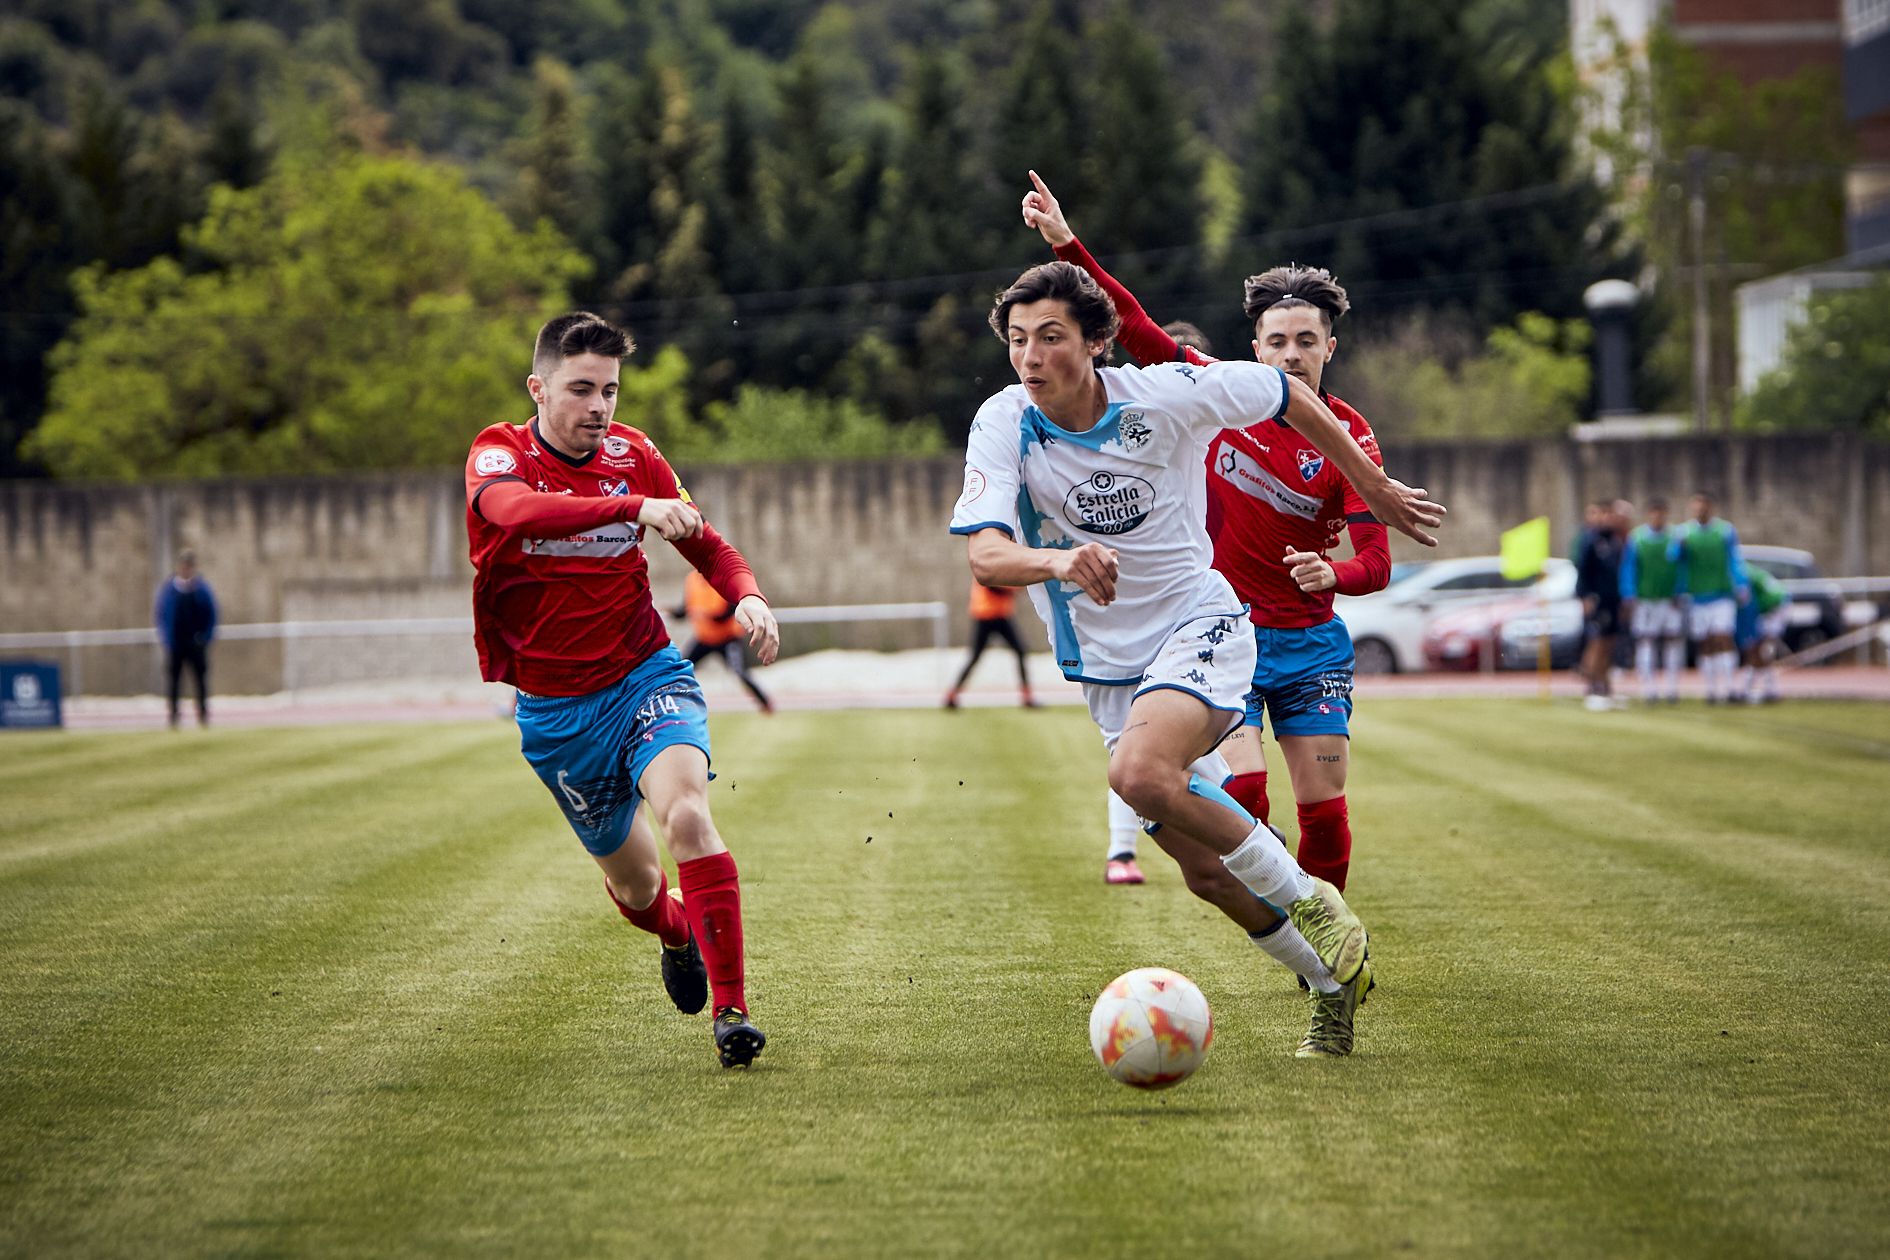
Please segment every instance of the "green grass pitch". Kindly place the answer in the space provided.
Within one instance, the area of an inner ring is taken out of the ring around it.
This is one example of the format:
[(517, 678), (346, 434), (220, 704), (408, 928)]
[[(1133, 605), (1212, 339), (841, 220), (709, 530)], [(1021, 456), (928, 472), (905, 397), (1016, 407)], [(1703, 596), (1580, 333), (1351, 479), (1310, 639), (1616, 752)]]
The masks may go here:
[[(0, 739), (0, 1255), (399, 1256), (1818, 1256), (1877, 1254), (1890, 1236), (1890, 707), (1827, 705), (1589, 715), (1563, 703), (1395, 701), (1364, 705), (1356, 729), (1353, 902), (1372, 928), (1381, 988), (1362, 1014), (1360, 1053), (1346, 1062), (1295, 1061), (1305, 1006), (1290, 982), (1150, 854), (1145, 888), (1104, 887), (1103, 752), (1080, 710), (718, 716), (714, 809), (744, 872), (751, 1000), (771, 1043), (753, 1072), (716, 1067), (705, 1023), (668, 1008), (650, 943), (623, 923), (503, 724), (32, 736)], [(1086, 1012), (1107, 979), (1138, 965), (1170, 965), (1196, 979), (1215, 1008), (1217, 1040), (1201, 1074), (1172, 1092), (1142, 1095), (1107, 1080), (1086, 1044)]]

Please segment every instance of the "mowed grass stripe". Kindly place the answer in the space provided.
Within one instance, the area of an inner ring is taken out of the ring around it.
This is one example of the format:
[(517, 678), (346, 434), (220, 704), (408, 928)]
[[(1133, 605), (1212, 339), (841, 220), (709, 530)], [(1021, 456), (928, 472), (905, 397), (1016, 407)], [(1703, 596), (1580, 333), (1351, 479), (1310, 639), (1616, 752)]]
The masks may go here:
[[(473, 728), (451, 757), (297, 812), (231, 876), (234, 933), (205, 930), (210, 901), (64, 973), (75, 992), (119, 969), (203, 965), (179, 1009), (135, 993), (137, 1019), (212, 1030), (199, 1051), (174, 1033), (147, 1076), (109, 1063), (145, 1038), (127, 1017), (96, 1042), (65, 1034), (72, 1055), (35, 1089), (65, 1090), (70, 1106), (4, 1110), (0, 1239), (36, 1254), (173, 1250), (240, 1253), (720, 1254), (728, 1230), (767, 1254), (1251, 1253), (1253, 1242), (1326, 1254), (1835, 1254), (1882, 1234), (1890, 1216), (1857, 1182), (1884, 1159), (1883, 1045), (1857, 988), (1802, 989), (1803, 953), (1779, 903), (1674, 843), (1618, 840), (1560, 798), (1581, 795), (1591, 725), (1546, 723), (1522, 706), (1379, 704), (1360, 714), (1355, 891), (1388, 979), (1364, 1014), (1362, 1055), (1341, 1065), (1291, 1060), (1305, 1008), (1288, 982), (1150, 851), (1148, 888), (1103, 887), (1102, 750), (1079, 711), (718, 718), (715, 812), (743, 864), (756, 1008), (775, 1040), (753, 1074), (716, 1070), (703, 1025), (667, 1010), (647, 943), (610, 914), (592, 873), (503, 729)], [(1082, 1027), (1093, 992), (1119, 969), (1151, 963), (1179, 966), (1208, 990), (1220, 1026), (1208, 1069), (1177, 1092), (1150, 1098), (1112, 1087), (1093, 1066)], [(266, 930), (247, 889), (286, 876), (314, 902), (295, 929)], [(35, 868), (33, 897), (100, 904), (89, 863)], [(1702, 762), (1727, 791), (1774, 788), (1799, 769), (1781, 749), (1731, 773)], [(1335, 1223), (1333, 1177), (1367, 1168), (1371, 1189)], [(102, 1178), (82, 1166), (125, 1132), (139, 1135)], [(1808, 1018), (1839, 1047), (1824, 1057), (1795, 1055)], [(253, 990), (287, 975), (297, 1004), (258, 1007)], [(1669, 797), (1636, 783), (1629, 801), (1653, 825)], [(215, 860), (153, 890), (194, 895)], [(1540, 776), (1552, 802), (1486, 785)], [(1670, 928), (1672, 965), (1649, 949), (1648, 921)], [(1653, 921), (1622, 911), (1650, 878)], [(1769, 1020), (1774, 1052), (1728, 1016)], [(0, 869), (0, 903), (11, 915), (20, 885)], [(160, 873), (172, 840), (138, 845)], [(1408, 754), (1428, 742), (1453, 775)], [(40, 1005), (9, 977), (0, 997)], [(381, 819), (335, 835), (339, 817)], [(441, 865), (452, 835), (466, 860)]]
[[(1481, 1046), (1494, 1036), (1555, 1039), (1541, 1048), (1567, 1099), (1559, 1125), (1588, 1134), (1589, 1147), (1566, 1152), (1578, 1167), (1593, 1155), (1597, 1129), (1615, 1149), (1601, 1166), (1631, 1174), (1611, 1201), (1634, 1205), (1658, 1186), (1660, 1204), (1697, 1202), (1700, 1228), (1733, 1246), (1786, 1228), (1751, 1194), (1793, 1161), (1769, 1145), (1780, 1129), (1823, 1129), (1880, 1150), (1883, 1102), (1878, 1072), (1858, 1073), (1860, 1055), (1883, 1066), (1883, 1038), (1868, 1023), (1816, 1021), (1868, 1001), (1882, 968), (1858, 962), (1884, 956), (1881, 940), (1823, 928), (1800, 900), (1753, 881), (1729, 883), (1714, 845), (1700, 858), (1684, 810), (1667, 814), (1659, 766), (1642, 765), (1639, 776), (1608, 756), (1588, 760), (1600, 782), (1587, 792), (1569, 789), (1542, 765), (1510, 755), (1531, 736), (1517, 731), (1500, 752), (1454, 731), (1491, 729), (1500, 714), (1424, 714), (1398, 708), (1390, 716), (1398, 737), (1381, 746), (1369, 733), (1360, 742), (1380, 755), (1373, 765), (1407, 778), (1389, 798), (1371, 794), (1366, 819), (1386, 823), (1388, 798), (1421, 815), (1450, 817), (1428, 858), (1438, 868), (1460, 872), (1467, 907), (1499, 906), (1522, 919), (1479, 934), (1477, 914), (1438, 916), (1407, 943), (1422, 950), (1450, 941), (1470, 961), (1461, 981), (1481, 993), (1485, 1014), (1446, 991), (1433, 995), (1440, 1004), (1456, 1004)], [(1719, 1147), (1748, 1151), (1741, 1194), (1721, 1203), (1721, 1189), (1701, 1193), (1691, 1157)], [(1829, 936), (1849, 952), (1843, 974), (1816, 973), (1818, 943)], [(1814, 1163), (1801, 1171), (1863, 1188), (1867, 1165), (1827, 1170)], [(1761, 1081), (1839, 1081), (1815, 1098), (1789, 1087), (1768, 1097)], [(1645, 839), (1625, 839), (1610, 828), (1621, 811), (1643, 817)], [(1791, 848), (1754, 834), (1744, 840), (1774, 849), (1781, 874), (1793, 871)], [(1527, 994), (1525, 1027), (1491, 1026), (1488, 1010), (1507, 1023), (1518, 1014), (1510, 995)], [(1764, 766), (1792, 760), (1783, 750), (1744, 749)], [(1494, 1067), (1513, 1071), (1531, 1058), (1512, 1053)], [(1674, 1110), (1685, 1118), (1678, 1130), (1661, 1131)], [(1667, 1108), (1647, 1108), (1651, 1097), (1665, 1097)], [(1514, 1087), (1496, 1094), (1513, 1105)], [(1381, 872), (1402, 880), (1417, 871)]]

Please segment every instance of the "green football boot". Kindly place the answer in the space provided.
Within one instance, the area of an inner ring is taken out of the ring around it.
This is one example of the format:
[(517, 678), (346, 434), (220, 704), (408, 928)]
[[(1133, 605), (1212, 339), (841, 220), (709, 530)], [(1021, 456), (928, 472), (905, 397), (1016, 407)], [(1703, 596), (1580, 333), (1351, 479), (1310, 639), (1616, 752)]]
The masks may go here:
[(1296, 1050), (1296, 1058), (1344, 1057), (1352, 1053), (1355, 1039), (1354, 1022), (1357, 1009), (1372, 986), (1371, 968), (1368, 960), (1352, 979), (1333, 994), (1311, 992), (1312, 1016), (1309, 1030)]
[(1337, 889), (1327, 881), (1312, 877), (1313, 894), (1292, 903), (1289, 909), (1289, 917), (1340, 985), (1348, 984), (1365, 964), (1368, 951), (1367, 933), (1359, 919), (1350, 909)]

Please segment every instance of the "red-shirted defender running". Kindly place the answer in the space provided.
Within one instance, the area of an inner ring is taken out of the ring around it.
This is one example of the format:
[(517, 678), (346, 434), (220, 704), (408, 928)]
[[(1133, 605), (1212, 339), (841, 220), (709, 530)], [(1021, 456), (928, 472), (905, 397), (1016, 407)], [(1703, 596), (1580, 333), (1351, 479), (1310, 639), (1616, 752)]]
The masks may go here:
[[(765, 665), (778, 651), (778, 626), (744, 558), (704, 520), (672, 469), (643, 432), (614, 421), (621, 362), (633, 349), (627, 336), (596, 315), (578, 311), (552, 320), (539, 332), (527, 385), (538, 412), (528, 424), (493, 424), (475, 438), (466, 467), (476, 640), (484, 679), (516, 685), (522, 751), (605, 876), (606, 890), (625, 919), (660, 939), (664, 986), (680, 1010), (696, 1014), (713, 993), (713, 1042), (724, 1066), (747, 1066), (766, 1042), (747, 1014), (741, 905), (736, 866), (712, 822), (707, 797), (709, 754), (706, 706), (692, 669), (671, 646), (650, 592), (642, 539), (649, 528), (671, 542), (735, 608), (734, 615)], [(677, 864), (681, 895), (669, 891), (653, 833), (639, 807), (646, 801)]]

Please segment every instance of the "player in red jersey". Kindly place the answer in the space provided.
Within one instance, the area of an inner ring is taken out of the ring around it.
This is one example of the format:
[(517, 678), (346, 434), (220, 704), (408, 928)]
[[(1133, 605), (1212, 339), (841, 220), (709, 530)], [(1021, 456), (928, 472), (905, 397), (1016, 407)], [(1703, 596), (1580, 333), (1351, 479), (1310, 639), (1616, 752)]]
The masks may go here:
[[(1345, 795), (1354, 658), (1348, 632), (1333, 611), (1334, 594), (1366, 594), (1386, 586), (1390, 565), (1386, 531), (1355, 491), (1316, 448), (1288, 426), (1265, 423), (1222, 433), (1211, 443), (1207, 464), (1209, 530), (1215, 545), (1215, 566), (1250, 607), (1259, 649), (1245, 723), (1220, 747), (1233, 775), (1226, 786), (1230, 796), (1262, 822), (1269, 814), (1260, 734), (1269, 715), (1294, 788), (1300, 829), (1299, 864), (1343, 890), (1349, 867), (1351, 836)], [(1376, 439), (1363, 417), (1321, 387), (1324, 367), (1338, 347), (1331, 326), (1350, 307), (1343, 289), (1323, 270), (1293, 266), (1276, 268), (1247, 280), (1244, 312), (1255, 328), (1254, 356), (1313, 387), (1375, 463), (1383, 464)], [(1120, 343), (1142, 363), (1181, 361), (1204, 365), (1215, 361), (1198, 347), (1182, 345), (1145, 313), (1131, 293), (1099, 266), (1070, 229), (1055, 196), (1033, 171), (1033, 189), (1023, 199), (1023, 216), (1061, 258), (1084, 268), (1108, 293), (1121, 319)], [(1175, 855), (1196, 894), (1218, 905), (1266, 950), (1281, 920), (1267, 907), (1256, 907), (1218, 863), (1183, 843)], [(1308, 1046), (1350, 1051), (1350, 1015), (1316, 1010)], [(1326, 558), (1343, 529), (1350, 533), (1354, 556), (1337, 562)]]
[[(651, 595), (642, 541), (648, 529), (669, 540), (735, 608), (734, 615), (765, 665), (778, 651), (777, 624), (743, 557), (705, 521), (668, 463), (641, 431), (614, 421), (622, 359), (634, 349), (626, 335), (596, 315), (578, 311), (552, 320), (538, 334), (527, 386), (538, 412), (527, 424), (494, 424), (477, 435), (466, 463), (467, 527), (473, 564), (475, 634), (483, 678), (516, 686), (522, 751), (605, 876), (605, 889), (625, 919), (660, 938), (663, 982), (679, 1009), (694, 1014), (713, 993), (713, 1041), (724, 1066), (749, 1065), (766, 1042), (747, 1014), (742, 921), (737, 867), (713, 824), (707, 800), (709, 744), (704, 700), (692, 669), (671, 644)], [(653, 832), (639, 809), (646, 801), (677, 863), (680, 895), (669, 890)]]

